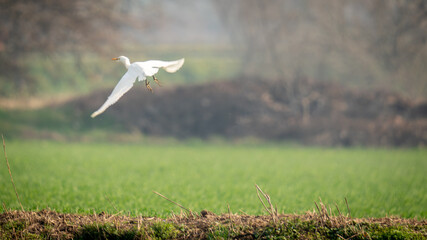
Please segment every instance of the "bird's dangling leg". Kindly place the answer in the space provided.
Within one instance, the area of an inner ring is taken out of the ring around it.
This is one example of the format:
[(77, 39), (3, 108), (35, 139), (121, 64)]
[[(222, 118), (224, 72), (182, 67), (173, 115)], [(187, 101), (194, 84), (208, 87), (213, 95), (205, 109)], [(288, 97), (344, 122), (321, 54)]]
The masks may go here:
[(151, 92), (153, 92), (153, 90), (149, 84), (149, 82), (147, 79), (145, 80), (146, 84), (145, 83), (147, 90), (149, 90)]
[(160, 82), (159, 81), (155, 76), (154, 74), (153, 76), (152, 76), (154, 81), (160, 86), (161, 86)]

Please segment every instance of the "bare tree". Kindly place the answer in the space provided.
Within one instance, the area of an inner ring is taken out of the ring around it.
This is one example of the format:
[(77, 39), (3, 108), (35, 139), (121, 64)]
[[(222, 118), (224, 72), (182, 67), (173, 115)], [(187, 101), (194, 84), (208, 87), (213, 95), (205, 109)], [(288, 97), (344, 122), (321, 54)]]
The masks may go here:
[(402, 88), (412, 88), (414, 93), (425, 95), (427, 91), (427, 83), (426, 79), (427, 71), (427, 2), (423, 0), (404, 1), (402, 0), (384, 1), (375, 0), (367, 4), (373, 23), (373, 29), (370, 33), (370, 37), (371, 41), (370, 50), (375, 55), (382, 65), (390, 74), (392, 79)]
[(427, 31), (427, 2), (423, 0), (404, 1), (406, 0), (374, 1), (330, 0), (326, 1), (306, 0), (271, 0), (267, 1), (245, 0), (228, 1), (222, 0), (213, 0), (225, 24), (229, 29), (234, 40), (240, 47), (245, 68), (244, 73), (252, 75), (262, 73), (263, 77), (278, 78), (290, 83), (299, 76), (307, 76), (315, 79), (344, 81), (354, 85), (372, 86), (372, 84), (381, 84), (388, 85), (392, 83), (397, 87), (405, 88), (411, 93), (423, 94), (427, 92), (425, 77), (427, 73)]
[(399, 66), (403, 62), (416, 58), (420, 51), (419, 47), (425, 45), (427, 41), (427, 2), (422, 0), (404, 1), (400, 0), (388, 1), (369, 1), (367, 5), (373, 24), (373, 28), (369, 37), (373, 40), (371, 46), (371, 50), (375, 51), (379, 58), (383, 59), (384, 64), (388, 69), (392, 70)]
[(115, 42), (115, 38), (111, 37), (116, 30), (120, 23), (119, 19), (115, 11), (118, 5), (117, 1), (111, 0), (90, 1), (80, 0), (60, 0), (56, 1), (48, 0), (0, 0), (0, 37), (0, 70), (2, 73), (2, 80), (12, 82), (16, 89), (20, 88), (31, 83), (31, 76), (28, 75), (22, 64), (22, 59), (30, 53), (39, 52), (37, 53), (50, 54), (60, 51), (72, 51), (77, 53), (83, 49), (89, 49), (95, 52), (100, 52), (107, 46)]

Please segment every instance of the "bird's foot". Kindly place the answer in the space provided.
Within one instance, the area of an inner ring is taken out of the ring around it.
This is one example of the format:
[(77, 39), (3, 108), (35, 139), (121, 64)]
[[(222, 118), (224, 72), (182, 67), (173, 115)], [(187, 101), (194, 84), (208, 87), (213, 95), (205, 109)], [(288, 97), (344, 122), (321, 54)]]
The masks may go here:
[(153, 90), (150, 85), (148, 81), (146, 81), (146, 86), (147, 90), (150, 90), (148, 91), (153, 92)]
[(162, 86), (157, 78), (153, 75), (153, 80), (160, 86)]

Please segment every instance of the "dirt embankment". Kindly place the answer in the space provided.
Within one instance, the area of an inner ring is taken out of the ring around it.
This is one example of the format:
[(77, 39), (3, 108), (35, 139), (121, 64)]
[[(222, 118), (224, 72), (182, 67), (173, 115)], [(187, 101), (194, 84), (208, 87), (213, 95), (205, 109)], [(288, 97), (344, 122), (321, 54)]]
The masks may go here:
[(131, 217), (118, 214), (107, 214), (103, 213), (87, 215), (58, 213), (50, 210), (43, 210), (38, 212), (6, 211), (0, 214), (0, 238), (9, 239), (154, 239), (286, 239), (424, 239), (427, 235), (426, 230), (427, 222), (423, 220), (395, 218), (391, 217), (373, 219), (357, 219), (342, 215), (333, 216), (324, 211), (320, 213), (310, 212), (303, 215), (296, 215), (292, 214), (272, 216), (253, 216), (228, 213), (229, 214), (216, 215), (204, 210), (199, 214), (173, 216), (167, 219), (163, 219), (152, 217)]
[[(289, 89), (284, 82), (253, 79), (239, 79), (239, 80), (219, 82), (202, 85), (182, 86), (175, 88), (155, 88), (153, 94), (146, 92), (140, 84), (133, 89), (103, 114), (111, 117), (131, 131), (139, 131), (146, 135), (169, 136), (180, 138), (198, 137), (205, 138), (220, 136), (232, 139), (236, 138), (253, 137), (271, 140), (287, 140), (300, 142), (305, 144), (355, 146), (423, 146), (427, 145), (427, 101), (412, 101), (397, 94), (380, 90), (358, 91), (346, 88), (336, 84), (312, 81), (304, 79), (296, 81)], [(73, 108), (88, 114), (99, 107), (110, 93), (108, 89), (70, 103)]]

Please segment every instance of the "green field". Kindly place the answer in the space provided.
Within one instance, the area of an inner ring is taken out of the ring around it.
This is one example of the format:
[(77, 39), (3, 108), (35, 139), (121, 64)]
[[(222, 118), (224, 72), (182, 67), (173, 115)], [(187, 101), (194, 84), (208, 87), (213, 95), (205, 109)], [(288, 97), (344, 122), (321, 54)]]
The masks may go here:
[[(0, 96), (15, 98), (34, 96), (38, 97), (72, 95), (81, 95), (99, 89), (109, 89), (114, 87), (126, 70), (123, 65), (110, 60), (117, 55), (100, 56), (88, 53), (80, 55), (80, 63), (74, 54), (66, 53), (58, 54), (48, 57), (44, 54), (33, 53), (19, 63), (28, 71), (30, 82), (19, 90), (14, 89), (15, 83), (11, 81), (7, 81), (5, 76), (0, 75)], [(162, 45), (129, 48), (115, 54), (128, 56), (132, 62), (137, 61), (145, 61), (149, 59), (174, 60), (185, 57), (185, 66), (179, 71), (173, 74), (160, 71), (156, 76), (162, 81), (164, 86), (172, 86), (180, 84), (197, 84), (233, 78), (240, 73), (240, 65), (231, 46), (191, 45), (172, 46)]]
[[(49, 208), (61, 212), (93, 213), (103, 211), (113, 213), (120, 211), (134, 215), (167, 216), (172, 212), (179, 213), (181, 209), (151, 192), (157, 191), (195, 211), (205, 209), (218, 213), (226, 213), (228, 204), (234, 213), (265, 214), (256, 194), (255, 183), (271, 196), (280, 213), (302, 213), (315, 207), (314, 202), (320, 199), (333, 209), (336, 202), (343, 213), (347, 212), (344, 198), (348, 199), (352, 217), (380, 217), (393, 215), (408, 218), (427, 218), (427, 149), (324, 149), (275, 144), (238, 144), (189, 142), (180, 144), (160, 143), (121, 144), (117, 143), (58, 143), (50, 141), (6, 141), (6, 149), (17, 189), (25, 209), (30, 210)], [(0, 170), (0, 201), (9, 208), (19, 209), (2, 152)]]

